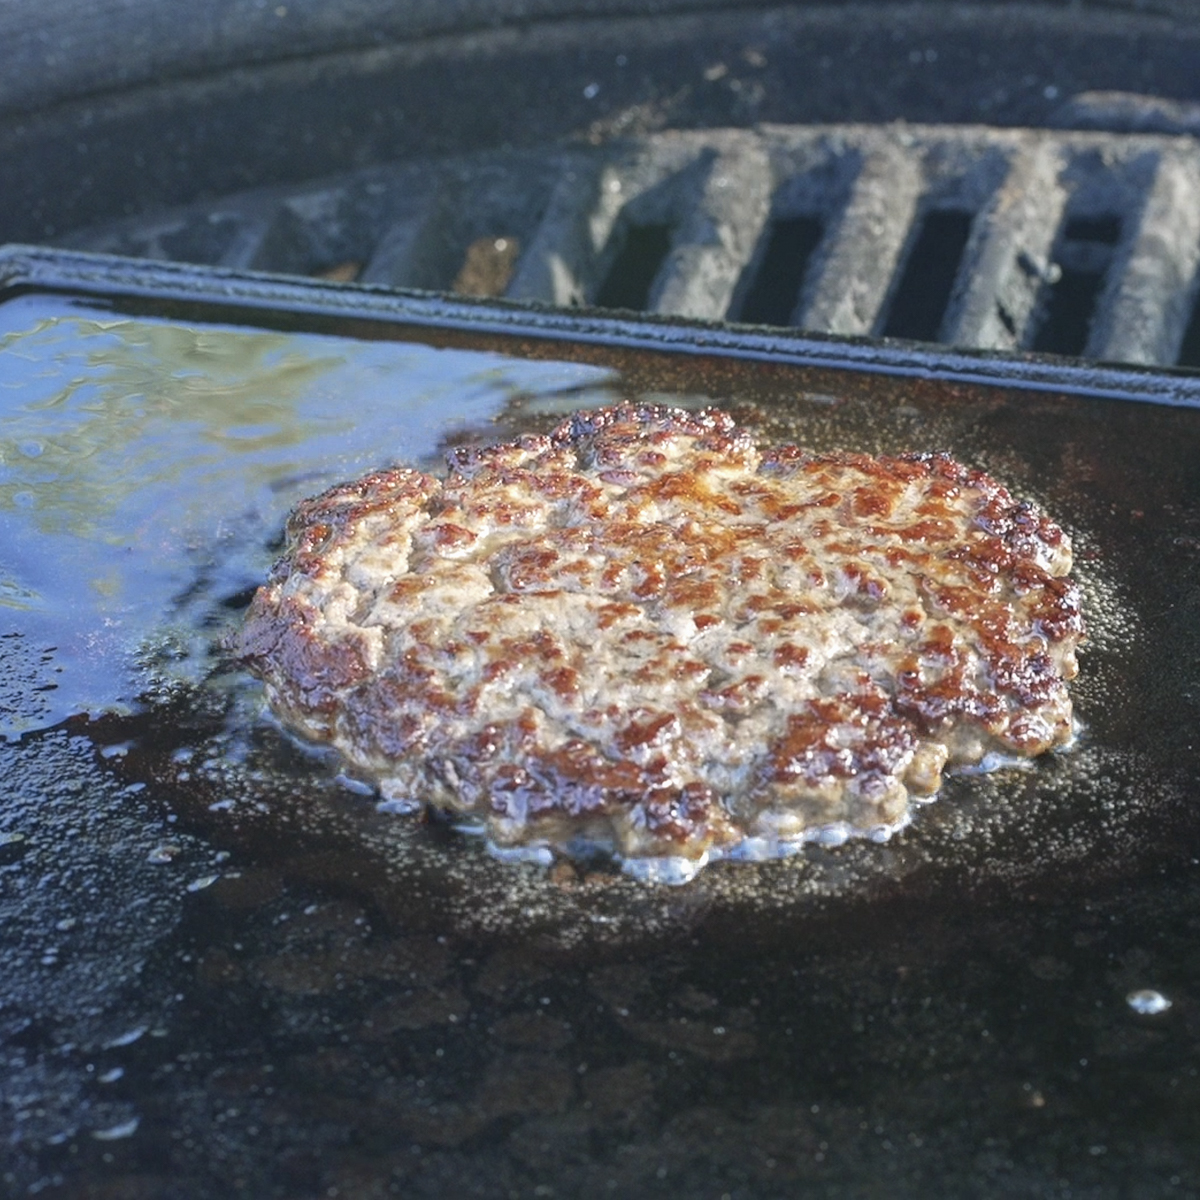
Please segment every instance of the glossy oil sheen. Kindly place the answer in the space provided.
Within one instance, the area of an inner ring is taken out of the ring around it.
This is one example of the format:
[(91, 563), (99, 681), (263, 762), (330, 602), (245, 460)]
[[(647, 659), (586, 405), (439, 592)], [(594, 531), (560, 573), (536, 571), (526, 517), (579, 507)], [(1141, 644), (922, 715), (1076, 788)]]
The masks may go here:
[(392, 462), (428, 462), (451, 433), (483, 427), (513, 398), (585, 386), (604, 372), (565, 364), (533, 364), (480, 352), (385, 345), (342, 338), (126, 317), (39, 297), (24, 297), (0, 306), (0, 547), (0, 600), (14, 630), (39, 648), (54, 645), (36, 713), (0, 714), (0, 732), (16, 733), (76, 713), (136, 708), (138, 680), (130, 665), (154, 652), (203, 657), (214, 610), (261, 580), (270, 561), (269, 543), (293, 503), (334, 483)]

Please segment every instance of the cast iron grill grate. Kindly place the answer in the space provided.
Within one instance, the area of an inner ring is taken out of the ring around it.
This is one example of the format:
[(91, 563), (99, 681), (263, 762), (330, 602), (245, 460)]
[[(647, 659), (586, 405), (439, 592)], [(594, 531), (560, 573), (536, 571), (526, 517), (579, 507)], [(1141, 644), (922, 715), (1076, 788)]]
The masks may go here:
[(849, 335), (894, 336), (983, 349), (1032, 349), (1102, 360), (1149, 364), (1200, 363), (1196, 294), (1200, 257), (1200, 146), (1188, 136), (900, 125), (765, 126), (759, 129), (669, 132), (593, 147), (566, 147), (409, 162), (291, 188), (263, 190), (78, 232), (60, 241), (74, 248), (549, 303), (628, 308), (716, 321), (734, 320)]

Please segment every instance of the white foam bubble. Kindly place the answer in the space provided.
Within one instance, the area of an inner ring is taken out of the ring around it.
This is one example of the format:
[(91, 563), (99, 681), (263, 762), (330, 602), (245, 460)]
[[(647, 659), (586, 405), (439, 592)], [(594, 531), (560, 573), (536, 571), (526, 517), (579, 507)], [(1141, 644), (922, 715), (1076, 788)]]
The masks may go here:
[(691, 881), (709, 861), (710, 856), (706, 853), (695, 859), (673, 856), (627, 858), (621, 859), (621, 868), (623, 873), (640, 882), (656, 883), (677, 886)]
[(506, 863), (528, 863), (545, 867), (550, 866), (554, 858), (552, 850), (544, 844), (533, 844), (509, 847), (498, 845), (488, 838), (486, 845), (489, 854), (499, 861)]
[(1126, 1002), (1132, 1010), (1142, 1015), (1157, 1015), (1166, 1011), (1172, 1007), (1172, 1001), (1154, 989), (1138, 989), (1129, 993), (1126, 997)]

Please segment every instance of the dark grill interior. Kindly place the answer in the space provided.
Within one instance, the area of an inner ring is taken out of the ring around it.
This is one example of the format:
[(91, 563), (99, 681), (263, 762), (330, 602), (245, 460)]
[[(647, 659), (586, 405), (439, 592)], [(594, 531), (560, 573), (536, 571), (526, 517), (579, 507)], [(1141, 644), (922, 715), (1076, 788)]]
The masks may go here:
[(1117, 216), (1100, 215), (1092, 217), (1067, 217), (1053, 255), (1043, 319), (1033, 343), (1035, 350), (1078, 356), (1086, 352), (1093, 319), (1100, 298), (1106, 286), (1115, 248), (1121, 240), (1122, 222)]
[(804, 216), (774, 220), (770, 225), (761, 257), (753, 268), (750, 285), (735, 317), (745, 323), (784, 326), (790, 325), (797, 304), (811, 259), (823, 236), (823, 225), (817, 218)]
[[(87, 62), (34, 48), (48, 37), (8, 28), (9, 72), (0, 95), (0, 183), (8, 200), (0, 236), (144, 256), (569, 305), (600, 304), (855, 335), (907, 337), (987, 349), (1034, 349), (1146, 364), (1178, 362), (1194, 304), (1200, 182), (1191, 135), (1198, 126), (1191, 92), (1200, 30), (1174, 0), (1076, 5), (820, 4), (767, 6), (659, 0), (649, 18), (623, 0), (598, 0), (579, 21), (567, 0), (539, 0), (511, 27), (512, 6), (468, 1), (431, 15), (364, 4), (337, 17), (266, 7), (241, 30), (225, 4), (216, 19), (245, 42), (184, 37), (190, 18), (151, 33), (136, 27), (137, 3), (62, 31), (94, 49)], [(1101, 284), (1091, 259), (1079, 266), (1068, 222), (1114, 216), (1122, 226)], [(102, 55), (164, 40), (104, 90)], [(256, 38), (256, 67), (227, 70)]]
[(648, 308), (651, 289), (671, 248), (672, 229), (664, 224), (633, 226), (626, 231), (614, 260), (596, 294), (595, 303), (600, 307), (644, 310)]
[(913, 246), (909, 252), (890, 304), (888, 317), (882, 331), (885, 336), (935, 342), (940, 340), (941, 329), (971, 230), (973, 214), (960, 211), (930, 211), (919, 223)]

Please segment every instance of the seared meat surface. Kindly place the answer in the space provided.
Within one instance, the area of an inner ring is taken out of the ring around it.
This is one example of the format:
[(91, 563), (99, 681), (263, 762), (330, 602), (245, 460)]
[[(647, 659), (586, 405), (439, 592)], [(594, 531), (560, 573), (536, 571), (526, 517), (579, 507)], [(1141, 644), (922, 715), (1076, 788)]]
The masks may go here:
[(288, 549), (253, 602), (235, 652), (265, 683), (269, 703), (284, 722), (308, 738), (331, 744), (387, 797), (445, 808), (481, 825), (500, 846), (603, 844), (627, 860), (667, 856), (700, 862), (712, 853), (777, 851), (824, 828), (872, 833), (905, 821), (911, 795), (932, 795), (947, 764), (976, 764), (990, 753), (1030, 757), (1069, 740), (1073, 726), (1067, 687), (1083, 630), (1068, 538), (1058, 526), (984, 474), (941, 455), (812, 454), (792, 446), (762, 450), (723, 413), (623, 405), (574, 415), (548, 435), (451, 453), (447, 480), (402, 467), (372, 474), (300, 504), (287, 522)]

